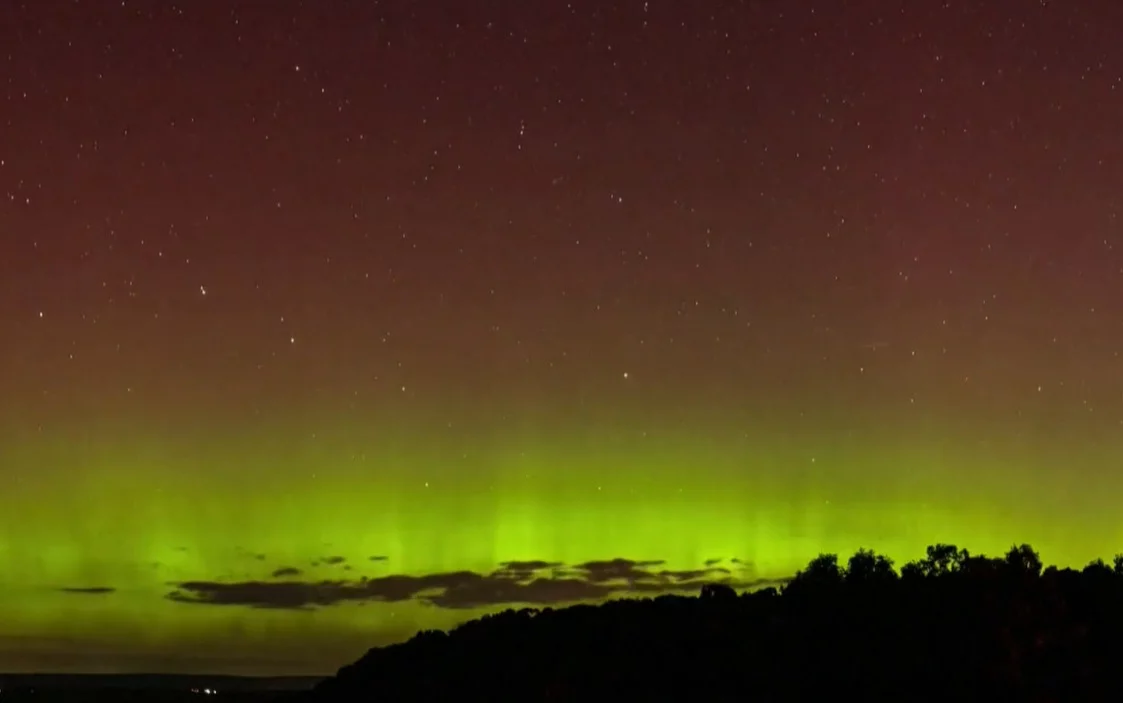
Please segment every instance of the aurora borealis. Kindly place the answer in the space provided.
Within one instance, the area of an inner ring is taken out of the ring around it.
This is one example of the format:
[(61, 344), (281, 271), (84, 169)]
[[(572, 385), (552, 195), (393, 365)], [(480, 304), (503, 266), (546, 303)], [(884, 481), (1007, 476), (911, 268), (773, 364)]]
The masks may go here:
[(1123, 7), (1104, 1), (982, 3), (903, 0), (708, 2), (212, 2), (0, 3), (0, 646), (0, 671), (152, 671), (275, 674), (328, 674), (370, 648), (501, 608), (682, 591), (719, 577), (745, 587), (787, 577), (817, 554), (870, 547), (903, 563), (939, 541), (990, 554), (1027, 541), (1050, 563), (1077, 565), (1122, 551), (1123, 431)]

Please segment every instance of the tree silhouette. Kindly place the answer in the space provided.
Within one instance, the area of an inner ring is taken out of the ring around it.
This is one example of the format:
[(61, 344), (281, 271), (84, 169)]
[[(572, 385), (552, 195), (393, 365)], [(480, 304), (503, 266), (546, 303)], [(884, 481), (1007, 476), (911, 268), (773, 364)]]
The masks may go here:
[(901, 576), (902, 580), (913, 582), (926, 578), (926, 571), (920, 561), (913, 561), (905, 564), (901, 569)]
[(891, 559), (883, 555), (879, 555), (868, 549), (859, 549), (848, 561), (844, 576), (847, 583), (864, 584), (885, 583), (898, 579)]
[(939, 543), (927, 547), (925, 558), (916, 562), (917, 567), (924, 576), (929, 577), (943, 576), (961, 571), (966, 563), (971, 557), (966, 549), (960, 549), (953, 545)]
[(1043, 566), (1039, 555), (1027, 544), (1012, 546), (1005, 556), (1005, 563), (1016, 573), (1037, 578), (1041, 575)]
[(422, 632), (408, 643), (375, 649), (319, 686), (300, 703), (348, 703), (373, 700), (424, 701), (473, 698), (532, 701), (600, 699), (622, 690), (635, 699), (745, 701), (745, 691), (729, 683), (751, 681), (755, 699), (803, 701), (845, 696), (870, 700), (1123, 700), (1123, 678), (1116, 675), (1123, 648), (1123, 553), (1110, 562), (1094, 560), (1081, 570), (1043, 566), (1040, 556), (1027, 544), (1015, 545), (1000, 558), (975, 555), (950, 544), (933, 544), (921, 559), (905, 564), (899, 579), (890, 558), (860, 548), (841, 566), (837, 554), (819, 554), (779, 591), (772, 587), (739, 594), (726, 583), (705, 584), (697, 598), (664, 595), (650, 600), (621, 599), (597, 606), (512, 610), (466, 623), (448, 633)]
[(844, 575), (839, 563), (837, 554), (820, 554), (809, 562), (805, 568), (794, 576), (789, 586), (804, 587), (811, 589), (828, 589), (836, 587), (844, 581)]
[(1105, 579), (1115, 575), (1115, 571), (1109, 566), (1105, 562), (1102, 558), (1098, 558), (1088, 563), (1084, 568), (1082, 572), (1088, 575), (1100, 579)]
[(715, 583), (706, 584), (701, 588), (700, 598), (704, 600), (727, 602), (736, 600), (737, 594), (735, 590), (726, 584)]

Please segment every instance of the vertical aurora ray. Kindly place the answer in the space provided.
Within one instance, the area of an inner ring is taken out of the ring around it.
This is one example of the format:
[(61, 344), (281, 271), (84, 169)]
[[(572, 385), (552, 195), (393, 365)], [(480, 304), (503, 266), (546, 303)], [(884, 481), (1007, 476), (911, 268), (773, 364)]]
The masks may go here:
[(1105, 58), (1118, 55), (1121, 17), (1085, 3), (836, 3), (794, 10), (781, 3), (604, 3), (593, 10), (542, 0), (481, 14), (478, 3), (346, 3), (226, 3), (139, 4), (0, 2), (3, 88), (0, 139), (0, 669), (330, 672), (369, 647), (510, 605), (693, 589), (710, 577), (744, 586), (789, 575), (816, 554), (870, 547), (905, 562), (936, 541), (990, 554), (1027, 541), (1049, 562), (1072, 566), (1122, 551), (1123, 431), (1123, 248), (1119, 243), (1123, 93)]
[[(210, 652), (228, 652), (234, 667), (246, 651), (281, 660), (305, 633), (357, 643), (407, 635), (411, 627), (445, 627), (482, 610), (453, 611), (414, 602), (333, 605), (310, 612), (185, 604), (167, 599), (178, 581), (270, 581), (278, 568), (300, 569), (300, 581), (351, 580), (397, 574), (419, 576), (464, 570), (487, 574), (502, 562), (538, 560), (572, 565), (603, 559), (663, 560), (667, 569), (698, 569), (706, 560), (736, 558), (750, 565), (753, 578), (787, 577), (820, 551), (847, 553), (869, 546), (904, 562), (935, 541), (953, 542), (979, 552), (997, 553), (1016, 541), (1031, 541), (1051, 562), (1079, 564), (1114, 551), (1121, 531), (1111, 528), (1103, 505), (1091, 500), (1080, 526), (1064, 521), (1069, 505), (1053, 500), (1059, 485), (986, 483), (980, 478), (1032, 473), (1023, 451), (959, 456), (918, 446), (888, 450), (848, 442), (814, 447), (788, 441), (771, 448), (766, 437), (740, 441), (734, 449), (673, 435), (627, 440), (589, 437), (571, 446), (528, 437), (455, 446), (472, 471), (431, 467), (453, 447), (434, 450), (421, 438), (399, 441), (395, 452), (365, 456), (365, 469), (348, 465), (356, 457), (317, 449), (317, 442), (287, 443), (279, 454), (255, 456), (252, 448), (226, 446), (166, 457), (158, 444), (136, 449), (127, 443), (49, 451), (53, 461), (85, 461), (78, 481), (61, 497), (46, 471), (6, 492), (0, 546), (7, 604), (0, 613), (10, 637), (53, 637), (173, 651), (189, 642)], [(60, 592), (101, 587), (115, 589), (107, 594)], [(275, 636), (281, 630), (296, 637), (279, 648)], [(274, 475), (271, 481), (247, 480), (255, 472)], [(29, 448), (14, 454), (30, 461), (37, 453)], [(785, 476), (780, 467), (800, 465)]]

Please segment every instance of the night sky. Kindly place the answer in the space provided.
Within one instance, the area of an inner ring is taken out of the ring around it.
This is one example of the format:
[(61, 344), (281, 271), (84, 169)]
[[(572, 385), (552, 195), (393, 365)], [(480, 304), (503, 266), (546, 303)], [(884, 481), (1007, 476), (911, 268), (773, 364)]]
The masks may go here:
[(369, 648), (500, 608), (696, 590), (707, 579), (748, 587), (785, 578), (816, 554), (872, 547), (904, 563), (938, 541), (992, 554), (1029, 541), (1049, 563), (1078, 565), (1123, 550), (1123, 357), (1123, 4), (1113, 0), (899, 0), (326, 2), (4, 1), (0, 5), (0, 667), (7, 670), (329, 673)]

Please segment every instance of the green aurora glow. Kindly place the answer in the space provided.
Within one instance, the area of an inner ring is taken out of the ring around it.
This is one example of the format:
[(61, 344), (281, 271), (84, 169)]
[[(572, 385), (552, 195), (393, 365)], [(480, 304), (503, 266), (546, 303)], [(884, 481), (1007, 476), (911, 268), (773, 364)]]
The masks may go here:
[[(766, 438), (727, 448), (703, 442), (585, 437), (572, 445), (511, 441), (507, 447), (460, 445), (461, 465), (446, 465), (449, 446), (403, 442), (385, 455), (320, 454), (313, 441), (274, 446), (265, 454), (247, 447), (215, 447), (212, 456), (156, 445), (131, 449), (125, 444), (53, 448), (51, 461), (71, 461), (66, 494), (60, 496), (52, 470), (45, 467), (5, 492), (0, 562), (6, 575), (0, 615), (8, 641), (70, 643), (74, 650), (106, 651), (189, 662), (184, 653), (205, 651), (229, 671), (273, 671), (309, 642), (334, 642), (295, 673), (330, 671), (366, 646), (409, 636), (417, 628), (446, 627), (484, 611), (447, 609), (417, 601), (328, 605), (312, 612), (176, 602), (167, 598), (177, 583), (269, 581), (280, 567), (301, 569), (300, 581), (349, 580), (395, 574), (416, 576), (465, 570), (487, 574), (506, 561), (539, 560), (571, 564), (604, 559), (664, 560), (666, 569), (699, 569), (709, 559), (742, 559), (750, 579), (783, 578), (821, 551), (847, 553), (868, 546), (905, 562), (936, 541), (952, 542), (981, 553), (998, 553), (1016, 541), (1030, 541), (1052, 563), (1077, 564), (1116, 552), (1123, 541), (1107, 503), (1086, 499), (1078, 525), (1065, 520), (1069, 508), (1056, 500), (1061, 481), (1026, 483), (1035, 471), (1025, 455), (1009, 451), (958, 457), (920, 447), (890, 451), (854, 446), (770, 446)], [(33, 461), (35, 452), (8, 452), (5, 460)], [(114, 588), (109, 594), (64, 592), (59, 589)], [(22, 647), (16, 661), (36, 662), (33, 649)], [(345, 557), (345, 564), (322, 563), (328, 555)], [(391, 471), (367, 473), (375, 466), (397, 467)], [(950, 464), (958, 480), (948, 482)]]
[(9, 2), (0, 2), (3, 89), (0, 139), (0, 670), (331, 673), (372, 647), (521, 603), (695, 591), (709, 578), (748, 587), (788, 577), (818, 553), (873, 548), (903, 564), (939, 541), (989, 555), (1029, 542), (1047, 563), (1076, 566), (1123, 551), (1123, 344), (1122, 86), (1117, 69), (1123, 14), (1107, 3), (639, 3)]

